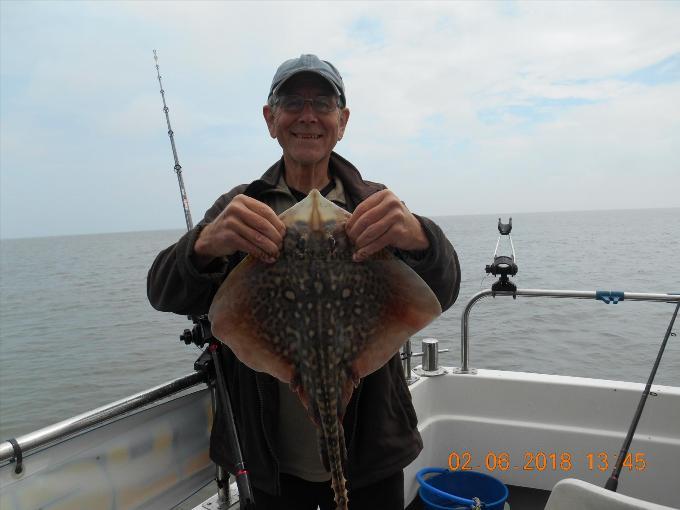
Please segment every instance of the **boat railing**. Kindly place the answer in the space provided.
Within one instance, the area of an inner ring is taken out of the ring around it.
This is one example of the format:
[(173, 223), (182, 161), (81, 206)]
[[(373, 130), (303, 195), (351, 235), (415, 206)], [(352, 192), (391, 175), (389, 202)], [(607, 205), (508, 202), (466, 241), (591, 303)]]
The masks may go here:
[[(60, 422), (0, 443), (0, 463), (12, 460), (17, 460), (18, 454), (24, 454), (53, 442), (77, 433), (155, 402), (206, 381), (203, 373), (197, 372), (176, 379)], [(622, 301), (639, 301), (673, 303), (680, 303), (680, 294), (648, 293), (640, 293), (613, 291), (586, 291), (543, 289), (518, 289), (514, 291), (494, 291), (487, 289), (477, 293), (468, 301), (462, 314), (461, 327), (461, 367), (456, 369), (456, 373), (474, 373), (469, 364), (470, 351), (469, 332), (470, 313), (475, 304), (487, 296), (500, 297), (540, 297), (578, 299), (593, 299), (608, 303), (618, 303)], [(429, 338), (423, 340), (423, 352), (413, 354), (410, 341), (405, 345), (402, 354), (405, 366), (405, 372), (415, 380), (411, 368), (411, 357), (424, 356), (420, 375), (436, 375), (441, 372), (437, 359), (437, 355), (448, 350), (438, 348), (438, 341)]]
[(0, 445), (0, 464), (13, 459), (17, 464), (17, 469), (21, 468), (21, 456), (55, 441), (59, 441), (137, 409), (141, 408), (192, 387), (205, 382), (205, 377), (203, 373), (197, 372), (173, 380), (87, 412), (23, 435), (11, 440), (3, 441)]
[[(592, 299), (601, 301), (607, 304), (616, 304), (622, 301), (639, 301), (673, 303), (680, 303), (680, 294), (648, 293), (638, 293), (618, 291), (606, 291), (600, 290), (590, 291), (544, 289), (518, 289), (514, 291), (495, 291), (490, 288), (477, 293), (468, 301), (462, 314), (461, 327), (461, 366), (454, 369), (454, 373), (461, 374), (473, 374), (477, 372), (469, 366), (470, 349), (469, 332), (470, 313), (474, 305), (487, 296), (497, 297), (510, 296), (559, 298), (574, 299)], [(423, 338), (422, 343), (422, 352), (418, 353), (412, 352), (412, 339), (408, 339), (402, 350), (401, 356), (405, 377), (409, 385), (418, 380), (420, 375), (431, 376), (442, 375), (447, 372), (438, 365), (438, 354), (449, 351), (446, 349), (439, 349), (437, 340), (433, 338)], [(412, 358), (423, 356), (423, 364), (412, 370)]]
[(478, 292), (470, 299), (464, 309), (461, 322), (461, 367), (454, 372), (465, 374), (476, 373), (469, 365), (470, 350), (469, 335), (469, 329), (470, 313), (474, 305), (487, 296), (498, 297), (541, 297), (575, 299), (593, 299), (608, 304), (616, 304), (623, 301), (638, 301), (672, 303), (680, 303), (680, 294), (648, 293), (638, 293), (618, 291), (605, 291), (601, 290), (591, 291), (542, 289), (517, 289), (513, 291), (494, 291), (489, 289)]

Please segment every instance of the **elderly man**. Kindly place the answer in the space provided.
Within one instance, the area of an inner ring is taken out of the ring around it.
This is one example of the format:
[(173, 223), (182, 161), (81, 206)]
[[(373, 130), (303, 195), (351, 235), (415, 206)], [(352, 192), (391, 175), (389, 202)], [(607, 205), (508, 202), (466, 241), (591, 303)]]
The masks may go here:
[[(227, 275), (248, 253), (269, 264), (278, 259), (286, 229), (277, 215), (304, 198), (313, 189), (353, 214), (345, 227), (355, 249), (353, 259), (358, 263), (386, 246), (415, 270), (434, 292), (444, 311), (452, 305), (458, 295), (460, 271), (455, 251), (438, 226), (429, 219), (414, 215), (386, 186), (364, 180), (355, 167), (332, 150), (343, 137), (350, 114), (340, 73), (333, 65), (309, 54), (283, 62), (274, 76), (263, 113), (271, 137), (278, 140), (284, 156), (255, 181), (238, 186), (220, 197), (194, 229), (158, 255), (148, 274), (148, 297), (157, 310), (196, 315), (207, 313), (213, 297)], [(334, 507), (329, 475), (319, 457), (315, 430), (297, 396), (288, 387), (267, 374), (255, 372), (239, 362), (228, 349), (223, 349), (222, 358), (245, 460), (249, 468), (257, 509), (329, 509)], [(394, 357), (383, 367), (363, 379), (354, 392), (344, 417), (350, 509), (404, 509), (403, 468), (416, 458), (423, 445), (417, 427), (417, 420), (398, 356)], [(225, 436), (224, 416), (218, 409), (211, 436), (211, 459), (233, 471), (234, 461)]]

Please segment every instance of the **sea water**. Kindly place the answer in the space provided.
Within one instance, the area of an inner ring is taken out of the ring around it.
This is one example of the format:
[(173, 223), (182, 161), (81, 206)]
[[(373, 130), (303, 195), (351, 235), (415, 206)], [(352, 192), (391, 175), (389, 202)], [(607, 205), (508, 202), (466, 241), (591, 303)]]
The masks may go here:
[[(189, 373), (201, 350), (180, 342), (179, 335), (192, 325), (185, 316), (156, 312), (146, 298), (146, 272), (159, 251), (179, 239), (182, 230), (5, 240), (0, 241), (0, 440), (20, 435)], [(472, 310), (470, 328), (471, 366), (475, 367), (646, 382), (673, 311), (671, 304), (630, 302), (609, 305), (593, 300), (500, 297), (484, 299)], [(590, 290), (619, 290), (631, 292), (680, 292), (680, 209), (513, 214), (513, 238), (519, 270), (515, 280), (519, 288)], [(434, 217), (456, 249), (462, 270), (461, 290), (456, 304), (414, 338), (414, 351), (420, 351), (420, 339), (435, 336), (448, 351), (439, 360), (446, 365), (460, 365), (460, 319), (465, 303), (478, 291), (490, 287), (494, 280), (484, 274), (484, 267), (491, 262), (498, 236), (496, 215)], [(680, 387), (680, 338), (671, 336), (655, 382)], [(503, 241), (498, 251), (508, 255), (510, 245)]]

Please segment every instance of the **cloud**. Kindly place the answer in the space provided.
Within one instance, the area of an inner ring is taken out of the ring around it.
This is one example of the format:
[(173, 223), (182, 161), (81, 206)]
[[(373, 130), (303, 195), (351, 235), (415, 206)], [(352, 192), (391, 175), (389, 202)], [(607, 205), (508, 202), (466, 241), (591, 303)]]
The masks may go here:
[[(0, 105), (1, 235), (28, 235), (69, 232), (179, 227), (183, 224), (152, 53), (157, 48), (176, 141), (195, 218), (201, 215), (221, 191), (256, 178), (281, 154), (277, 143), (269, 138), (260, 114), (276, 64), (292, 56), (312, 51), (334, 63), (344, 75), (351, 114), (347, 135), (337, 149), (357, 164), (370, 179), (386, 182), (417, 212), (440, 214), (605, 207), (613, 195), (623, 207), (680, 206), (671, 190), (680, 186), (677, 164), (680, 144), (680, 86), (678, 78), (680, 5), (672, 2), (580, 3), (344, 2), (341, 9), (336, 2), (4, 2), (0, 3)], [(49, 226), (29, 206), (32, 200), (51, 204)], [(102, 196), (96, 201), (87, 196), (89, 188)], [(63, 200), (53, 199), (57, 188)]]

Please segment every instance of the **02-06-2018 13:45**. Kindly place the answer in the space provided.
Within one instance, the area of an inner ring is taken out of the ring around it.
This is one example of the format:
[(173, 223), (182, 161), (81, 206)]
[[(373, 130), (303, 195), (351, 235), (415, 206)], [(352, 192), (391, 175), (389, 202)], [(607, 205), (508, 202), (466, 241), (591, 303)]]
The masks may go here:
[[(453, 450), (448, 456), (448, 468), (453, 471), (460, 470), (464, 471), (469, 470), (486, 468), (487, 472), (512, 470), (537, 471), (541, 472), (547, 470), (568, 472), (575, 468), (575, 463), (585, 462), (584, 468), (590, 471), (597, 470), (604, 472), (616, 463), (617, 456), (610, 456), (606, 451), (592, 452), (576, 455), (568, 451), (554, 452), (546, 452), (540, 451), (525, 451), (522, 456), (522, 464), (513, 464), (510, 453), (503, 451), (499, 452), (489, 451), (484, 457), (484, 464), (477, 464), (471, 452), (467, 451), (458, 452)], [(630, 471), (644, 471), (647, 466), (644, 452), (628, 452), (622, 466)]]

